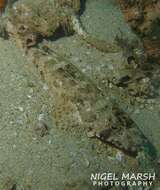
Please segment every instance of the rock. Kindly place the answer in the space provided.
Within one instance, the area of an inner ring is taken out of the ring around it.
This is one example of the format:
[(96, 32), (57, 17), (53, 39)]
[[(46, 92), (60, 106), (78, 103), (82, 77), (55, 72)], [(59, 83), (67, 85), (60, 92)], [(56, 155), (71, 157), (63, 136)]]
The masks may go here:
[(132, 1), (132, 3), (130, 3), (130, 1), (121, 0), (117, 1), (119, 2), (121, 8), (126, 20), (135, 31), (136, 31), (138, 35), (143, 38), (143, 41), (144, 47), (149, 58), (155, 59), (159, 63), (160, 54), (159, 51), (160, 41), (159, 30), (159, 20), (158, 22), (160, 15), (160, 1), (156, 0), (154, 1), (150, 0), (146, 1), (147, 0), (136, 1)]

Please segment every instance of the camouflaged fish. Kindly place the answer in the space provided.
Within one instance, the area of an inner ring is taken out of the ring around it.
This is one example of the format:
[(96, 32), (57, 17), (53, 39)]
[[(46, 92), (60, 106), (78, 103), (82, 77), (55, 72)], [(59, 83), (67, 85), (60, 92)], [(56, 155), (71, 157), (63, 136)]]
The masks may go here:
[(105, 41), (97, 39), (93, 37), (86, 32), (82, 26), (79, 18), (81, 10), (81, 0), (55, 0), (45, 1), (41, 0), (32, 2), (33, 1), (25, 1), (23, 0), (15, 2), (9, 12), (7, 22), (7, 30), (10, 36), (11, 36), (15, 39), (23, 44), (27, 48), (34, 46), (38, 43), (42, 41), (43, 39), (56, 38), (59, 33), (63, 33), (64, 36), (71, 35), (75, 33), (77, 34), (88, 43), (96, 48), (101, 51), (106, 52), (116, 52), (119, 50), (118, 46), (114, 44), (110, 44)]

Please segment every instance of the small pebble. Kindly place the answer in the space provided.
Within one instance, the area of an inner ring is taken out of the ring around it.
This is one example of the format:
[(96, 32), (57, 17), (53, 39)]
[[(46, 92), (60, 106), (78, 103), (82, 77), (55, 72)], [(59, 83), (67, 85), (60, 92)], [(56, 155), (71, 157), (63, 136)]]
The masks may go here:
[(112, 161), (116, 160), (115, 159), (114, 157), (110, 156), (107, 157), (107, 158)]
[(84, 153), (83, 155), (84, 163), (87, 168), (90, 166), (90, 163), (88, 159)]
[(148, 99), (147, 102), (149, 104), (154, 104), (155, 102), (156, 101), (152, 99)]
[(116, 154), (116, 160), (120, 162), (124, 161), (123, 160), (124, 154), (123, 156), (122, 152), (118, 151)]
[(48, 141), (48, 144), (52, 144), (52, 140), (50, 138)]
[(140, 110), (138, 109), (137, 108), (134, 112), (134, 114), (140, 114)]
[(109, 83), (109, 88), (112, 88), (113, 87), (112, 83)]
[(33, 97), (31, 95), (27, 95), (27, 99), (28, 97), (29, 99)]
[(96, 135), (94, 131), (89, 131), (87, 134), (88, 137), (91, 138), (95, 137)]
[(89, 55), (92, 53), (88, 51), (87, 50), (86, 54)]
[(31, 95), (34, 91), (32, 87), (29, 91), (30, 94), (31, 92)]
[(88, 159), (86, 157), (85, 160), (85, 164), (87, 168), (90, 166), (90, 163)]
[(38, 121), (44, 120), (44, 113), (42, 113), (38, 115)]
[(44, 84), (43, 86), (43, 90), (47, 91), (49, 88), (47, 84)]
[(149, 110), (154, 110), (153, 106), (151, 106), (150, 105)]
[(24, 111), (23, 107), (19, 106), (18, 105), (18, 110), (22, 112)]

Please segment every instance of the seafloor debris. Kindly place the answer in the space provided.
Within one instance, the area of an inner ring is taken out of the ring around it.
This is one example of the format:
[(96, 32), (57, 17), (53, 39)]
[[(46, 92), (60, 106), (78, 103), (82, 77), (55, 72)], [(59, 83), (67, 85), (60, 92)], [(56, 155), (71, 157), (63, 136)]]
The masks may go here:
[(44, 122), (43, 121), (39, 121), (37, 124), (37, 125), (35, 129), (36, 134), (41, 137), (42, 137), (48, 134), (48, 129), (49, 131), (47, 124)]

